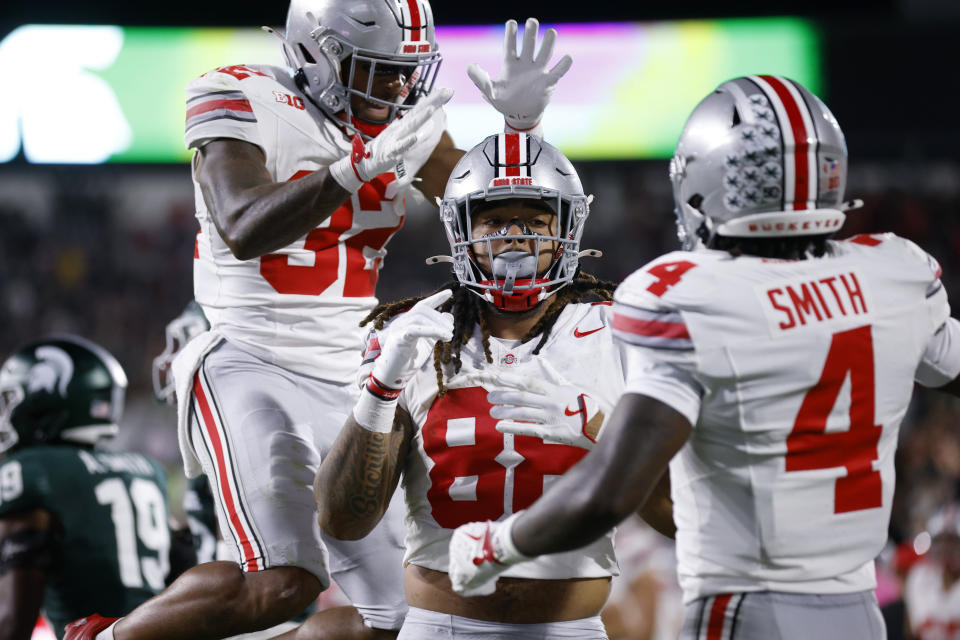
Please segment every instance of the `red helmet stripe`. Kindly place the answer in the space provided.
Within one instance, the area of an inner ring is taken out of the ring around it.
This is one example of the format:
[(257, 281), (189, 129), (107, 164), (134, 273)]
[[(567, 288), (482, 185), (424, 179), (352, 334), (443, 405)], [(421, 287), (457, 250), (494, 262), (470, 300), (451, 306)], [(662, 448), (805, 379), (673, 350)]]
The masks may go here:
[(505, 160), (504, 164), (508, 165), (505, 172), (505, 176), (520, 176), (520, 170), (519, 166), (520, 160), (520, 147), (519, 134), (513, 133), (503, 134), (505, 150)]
[(765, 75), (756, 77), (764, 82), (760, 83), (782, 121), (785, 115), (790, 128), (781, 127), (784, 135), (784, 142), (787, 147), (792, 143), (793, 149), (792, 158), (784, 158), (784, 195), (788, 210), (803, 210), (815, 207), (815, 185), (810, 183), (816, 179), (816, 145), (810, 143), (816, 136), (808, 109), (802, 98), (792, 85), (783, 78)]
[(410, 25), (408, 28), (410, 32), (410, 40), (415, 41), (421, 40), (421, 27), (423, 26), (422, 22), (421, 13), (419, 6), (419, 0), (406, 0), (407, 5), (410, 18)]

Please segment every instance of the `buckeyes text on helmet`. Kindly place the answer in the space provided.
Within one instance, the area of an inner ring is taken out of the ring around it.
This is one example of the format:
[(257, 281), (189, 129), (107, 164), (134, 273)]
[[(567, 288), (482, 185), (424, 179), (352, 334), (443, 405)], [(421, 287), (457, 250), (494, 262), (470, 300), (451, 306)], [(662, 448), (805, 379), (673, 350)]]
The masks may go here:
[(682, 132), (670, 169), (678, 221), (678, 233), (685, 249), (692, 249), (703, 243), (708, 245), (715, 235), (756, 238), (829, 234), (838, 230), (844, 221), (843, 200), (847, 171), (847, 151), (843, 133), (827, 105), (800, 84), (779, 76), (748, 76), (726, 81), (700, 102), (689, 117)]
[(127, 384), (127, 378), (119, 362), (104, 348), (86, 339), (70, 335), (59, 335), (36, 341), (19, 349), (7, 358), (0, 367), (0, 452), (19, 446), (64, 442), (91, 446), (101, 439), (115, 435), (122, 412)]
[[(440, 214), (451, 249), (455, 275), (460, 282), (491, 303), (505, 310), (523, 311), (535, 305), (571, 281), (575, 276), (579, 263), (581, 235), (589, 212), (590, 197), (586, 196), (574, 167), (558, 149), (534, 136), (521, 133), (504, 133), (488, 137), (462, 157), (451, 173), (440, 208)], [(508, 231), (511, 225), (520, 228), (520, 235), (512, 235), (511, 239), (528, 239), (538, 243), (554, 243), (556, 248), (551, 264), (546, 270), (535, 273), (516, 262), (499, 268), (495, 259), (491, 271), (478, 265), (475, 252), (480, 243), (487, 243), (484, 255), (494, 255), (491, 236), (473, 237), (474, 214), (493, 203), (515, 199), (532, 199), (544, 204), (556, 214), (556, 225), (551, 233), (533, 233), (523, 225), (508, 224), (501, 233)]]
[[(327, 116), (341, 119), (350, 130), (368, 133), (357, 120), (350, 98), (354, 96), (375, 105), (388, 108), (381, 125), (390, 122), (401, 112), (410, 108), (432, 89), (441, 58), (436, 44), (432, 11), (428, 0), (291, 0), (287, 18), (284, 51), (288, 63), (305, 93)], [(386, 72), (403, 74), (404, 84), (396, 98), (386, 99), (375, 95), (373, 81), (376, 75)], [(367, 81), (356, 87), (359, 68), (367, 72)]]

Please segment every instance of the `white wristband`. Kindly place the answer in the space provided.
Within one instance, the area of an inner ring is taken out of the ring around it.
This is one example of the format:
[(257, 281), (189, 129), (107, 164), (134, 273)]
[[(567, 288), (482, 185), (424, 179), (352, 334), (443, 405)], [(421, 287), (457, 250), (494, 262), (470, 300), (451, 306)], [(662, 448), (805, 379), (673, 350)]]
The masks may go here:
[(525, 128), (514, 128), (505, 118), (504, 125), (504, 133), (525, 133), (538, 139), (543, 141), (543, 132), (542, 119), (537, 121), (538, 122), (531, 127)]
[(382, 433), (388, 433), (392, 431), (394, 418), (399, 399), (384, 400), (375, 396), (364, 387), (360, 392), (360, 397), (353, 410), (354, 420), (363, 428), (373, 432)]
[(357, 192), (363, 184), (363, 182), (358, 175), (349, 155), (338, 160), (329, 166), (329, 170), (331, 177), (347, 191), (351, 193)]
[(523, 512), (523, 510), (513, 514), (503, 521), (495, 531), (493, 543), (498, 560), (506, 564), (511, 564), (530, 559), (529, 557), (519, 551), (515, 545), (512, 538), (512, 528), (517, 519)]

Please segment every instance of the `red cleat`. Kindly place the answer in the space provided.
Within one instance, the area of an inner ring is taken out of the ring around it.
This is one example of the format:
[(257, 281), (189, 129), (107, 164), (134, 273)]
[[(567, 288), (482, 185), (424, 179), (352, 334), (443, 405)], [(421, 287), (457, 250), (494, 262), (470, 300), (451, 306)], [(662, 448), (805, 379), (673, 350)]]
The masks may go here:
[(111, 625), (120, 618), (112, 617), (103, 617), (98, 614), (94, 614), (74, 621), (65, 626), (65, 634), (62, 640), (95, 640), (96, 635)]

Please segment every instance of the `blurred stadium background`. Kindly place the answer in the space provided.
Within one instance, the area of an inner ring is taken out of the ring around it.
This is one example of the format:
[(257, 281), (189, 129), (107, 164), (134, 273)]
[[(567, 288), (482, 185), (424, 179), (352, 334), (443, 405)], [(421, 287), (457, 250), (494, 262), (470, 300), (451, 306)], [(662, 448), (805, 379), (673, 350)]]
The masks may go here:
[[(498, 69), (503, 20), (531, 15), (560, 30), (558, 50), (574, 54), (574, 68), (561, 82), (545, 123), (546, 136), (574, 159), (586, 189), (597, 195), (583, 243), (604, 250), (604, 259), (583, 265), (590, 271), (615, 281), (676, 244), (666, 163), (683, 121), (698, 99), (727, 77), (751, 73), (779, 73), (798, 79), (826, 100), (846, 133), (851, 158), (847, 196), (864, 199), (866, 207), (850, 214), (842, 234), (892, 231), (918, 242), (942, 262), (945, 283), (956, 305), (960, 295), (960, 130), (953, 98), (960, 6), (955, 0), (795, 1), (776, 2), (600, 3), (494, 0), (478, 3), (433, 0), (440, 47), (445, 56), (440, 83), (457, 89), (449, 113), (454, 140), (464, 149), (500, 128), (500, 121), (465, 77), (465, 64), (478, 61), (493, 74)], [(42, 334), (67, 331), (85, 335), (108, 347), (123, 362), (131, 381), (124, 432), (115, 446), (143, 450), (168, 464), (174, 497), (182, 486), (172, 410), (151, 400), (150, 363), (164, 345), (164, 327), (192, 296), (193, 196), (186, 151), (182, 149), (183, 84), (193, 76), (220, 65), (280, 61), (277, 44), (256, 26), (283, 24), (287, 3), (167, 2), (155, 4), (57, 1), (6, 4), (0, 12), (0, 354)], [(911, 557), (912, 542), (936, 506), (955, 499), (960, 478), (960, 438), (957, 403), (920, 390), (902, 429), (890, 549), (881, 562), (881, 600), (896, 600), (895, 558)], [(427, 291), (448, 278), (443, 267), (426, 267), (423, 258), (448, 251), (433, 209), (424, 206), (409, 213), (404, 229), (392, 240), (378, 289), (382, 300)], [(652, 575), (632, 575), (629, 588), (648, 580), (666, 619), (670, 615), (669, 559), (660, 559)], [(629, 558), (655, 558), (663, 543), (656, 540), (630, 547)], [(622, 637), (645, 637), (626, 619)]]

